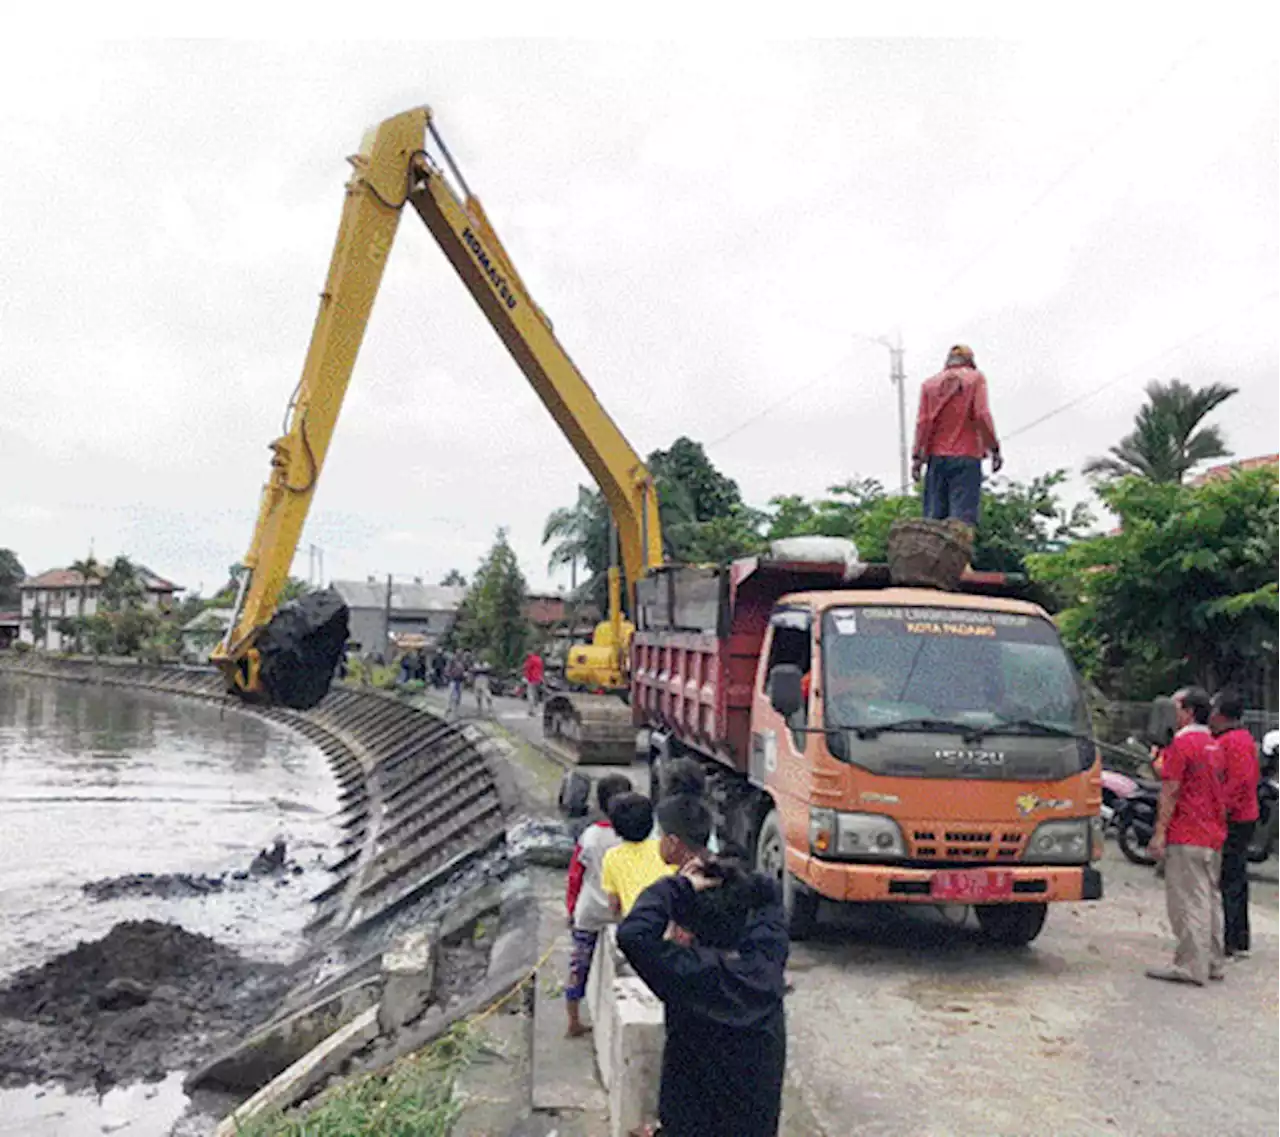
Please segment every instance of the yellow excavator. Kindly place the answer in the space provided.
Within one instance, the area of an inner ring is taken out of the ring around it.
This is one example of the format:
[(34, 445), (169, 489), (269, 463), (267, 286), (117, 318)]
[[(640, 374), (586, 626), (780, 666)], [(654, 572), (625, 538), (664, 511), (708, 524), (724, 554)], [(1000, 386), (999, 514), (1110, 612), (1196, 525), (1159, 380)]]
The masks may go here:
[[(249, 550), (239, 570), (236, 606), (225, 637), (210, 657), (225, 675), (229, 693), (245, 701), (307, 709), (323, 699), (345, 650), (348, 612), (337, 593), (326, 589), (280, 607), (277, 603), (295, 553), (404, 207), (413, 207), (604, 494), (616, 528), (621, 561), (609, 569), (609, 617), (596, 628), (592, 643), (571, 648), (565, 675), (572, 685), (617, 692), (626, 689), (631, 625), (623, 616), (621, 573), (634, 603), (636, 582), (664, 561), (656, 491), (651, 473), (606, 412), (554, 333), (550, 321), (535, 303), (440, 136), (428, 107), (394, 116), (367, 133), (352, 164), (339, 231), (302, 375), (288, 408), (284, 435), (271, 443), (271, 464)], [(616, 696), (557, 692), (544, 703), (545, 729), (583, 762), (629, 762), (635, 738), (627, 705)]]

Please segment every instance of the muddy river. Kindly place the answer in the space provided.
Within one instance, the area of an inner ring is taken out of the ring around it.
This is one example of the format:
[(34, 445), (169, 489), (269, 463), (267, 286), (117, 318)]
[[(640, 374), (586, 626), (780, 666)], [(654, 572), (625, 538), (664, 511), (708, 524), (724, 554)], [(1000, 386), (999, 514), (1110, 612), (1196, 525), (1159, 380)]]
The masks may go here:
[[(286, 962), (298, 952), (309, 911), (308, 897), (328, 882), (321, 863), (338, 840), (336, 788), (321, 752), (284, 728), (197, 701), (116, 688), (95, 688), (0, 673), (0, 984), (75, 947), (79, 941), (97, 941), (124, 921), (159, 921), (211, 939), (253, 961)], [(109, 1132), (139, 1137), (167, 1134), (184, 1107), (180, 1071), (166, 1081), (71, 1093), (59, 1087), (0, 1088), (0, 1133), (68, 1137)], [(288, 868), (248, 876), (255, 855), (279, 839), (286, 843)]]

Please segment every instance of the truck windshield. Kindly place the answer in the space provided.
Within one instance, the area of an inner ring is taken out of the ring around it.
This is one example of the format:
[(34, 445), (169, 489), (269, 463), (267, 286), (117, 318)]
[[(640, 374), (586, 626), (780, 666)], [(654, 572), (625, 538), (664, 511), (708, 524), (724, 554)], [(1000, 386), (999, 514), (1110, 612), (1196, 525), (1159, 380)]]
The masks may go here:
[(951, 723), (981, 731), (1042, 733), (1089, 734), (1089, 722), (1076, 675), (1052, 625), (1045, 619), (1020, 614), (974, 609), (872, 606), (828, 610), (825, 616), (823, 638), (825, 727), (888, 729), (895, 723), (944, 734)]

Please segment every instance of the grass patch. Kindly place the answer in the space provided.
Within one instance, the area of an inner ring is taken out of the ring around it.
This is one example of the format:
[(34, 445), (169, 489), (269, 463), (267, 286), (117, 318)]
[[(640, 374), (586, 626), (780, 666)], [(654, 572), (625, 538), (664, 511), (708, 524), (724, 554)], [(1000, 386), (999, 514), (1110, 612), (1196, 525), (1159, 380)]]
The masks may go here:
[(448, 1137), (463, 1105), (456, 1093), (456, 1081), (481, 1049), (481, 1038), (466, 1024), (460, 1024), (433, 1043), (396, 1063), (387, 1074), (365, 1076), (343, 1083), (323, 1093), (304, 1113), (274, 1113), (247, 1120), (236, 1129), (238, 1137)]

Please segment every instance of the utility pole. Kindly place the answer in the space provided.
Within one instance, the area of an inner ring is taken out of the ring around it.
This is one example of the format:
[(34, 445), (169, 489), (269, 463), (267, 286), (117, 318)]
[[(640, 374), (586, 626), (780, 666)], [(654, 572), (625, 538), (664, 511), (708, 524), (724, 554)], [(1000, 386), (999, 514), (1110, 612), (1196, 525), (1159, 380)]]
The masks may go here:
[(897, 387), (899, 430), (900, 466), (900, 483), (902, 496), (906, 496), (910, 493), (905, 388), (904, 350), (902, 345), (900, 332), (897, 332), (893, 343), (888, 344), (891, 357), (891, 380)]
[(890, 353), (890, 380), (897, 388), (899, 439), (900, 493), (906, 497), (910, 492), (905, 389), (904, 349), (902, 345), (900, 332), (896, 332), (893, 341), (885, 336), (873, 337), (857, 332), (853, 337), (865, 342), (875, 343), (888, 348)]
[(391, 635), (390, 622), (392, 602), (392, 574), (387, 573), (384, 618), (385, 638), (384, 651), (384, 658), (389, 663), (392, 655), (391, 646)]

